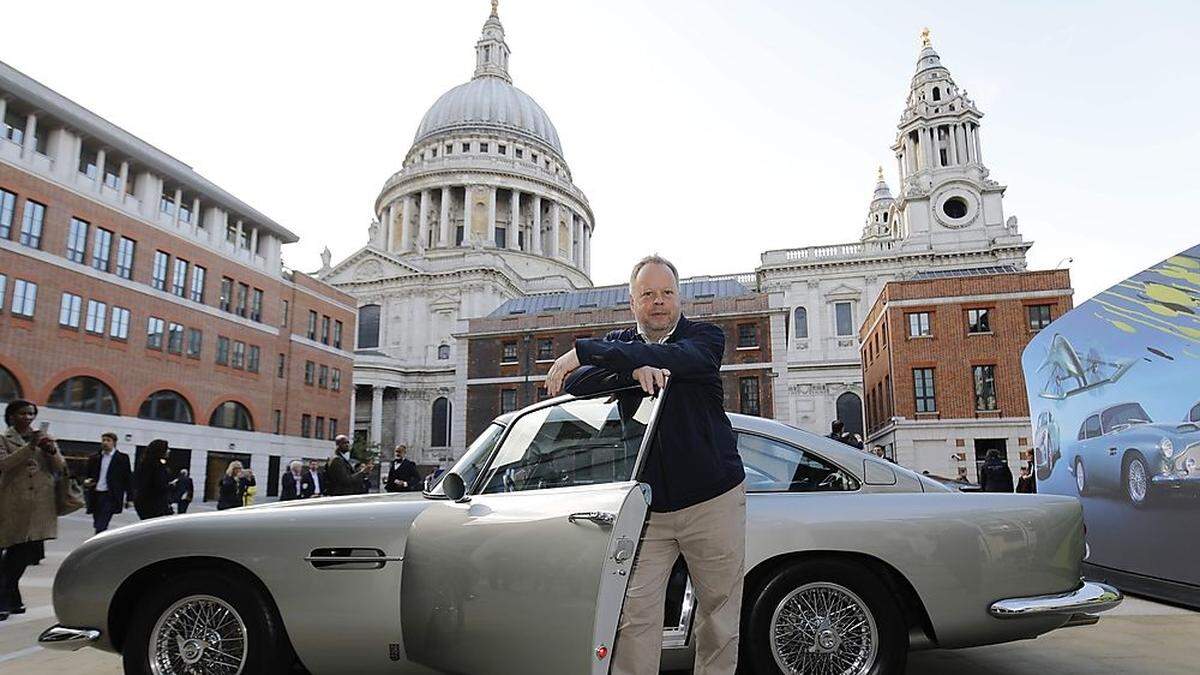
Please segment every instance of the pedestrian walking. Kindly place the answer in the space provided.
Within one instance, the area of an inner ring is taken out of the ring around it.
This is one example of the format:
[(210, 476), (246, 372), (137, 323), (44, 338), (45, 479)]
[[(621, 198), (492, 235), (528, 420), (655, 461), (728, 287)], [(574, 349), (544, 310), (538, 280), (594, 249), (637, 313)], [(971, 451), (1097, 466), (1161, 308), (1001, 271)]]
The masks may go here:
[(395, 456), (390, 466), (386, 479), (386, 491), (393, 492), (420, 491), (423, 487), (420, 473), (415, 463), (405, 457), (407, 449), (405, 445), (397, 445), (395, 449)]
[(242, 497), (242, 506), (248, 506), (253, 505), (257, 490), (256, 485), (256, 481), (252, 470), (247, 468), (242, 473), (239, 479)]
[(831, 424), (831, 432), (828, 436), (829, 438), (858, 449), (862, 449), (863, 445), (862, 440), (856, 435), (845, 431), (843, 421), (839, 419), (835, 419)]
[(1031, 468), (1027, 465), (1023, 465), (1020, 470), (1020, 476), (1017, 482), (1016, 491), (1018, 493), (1032, 494), (1036, 492), (1036, 483), (1031, 472)]
[(244, 468), (239, 460), (230, 462), (225, 473), (218, 486), (218, 499), (217, 510), (223, 510), (243, 506), (242, 483), (240, 479)]
[(988, 450), (984, 463), (979, 471), (979, 484), (982, 492), (990, 492), (1013, 493), (1014, 489), (1012, 472), (1002, 459), (999, 450), (993, 448)]
[(329, 494), (323, 490), (324, 486), (327, 485), (326, 474), (319, 461), (314, 460), (309, 460), (309, 473), (312, 479), (313, 485), (313, 489), (311, 497), (320, 497)]
[(177, 478), (173, 481), (174, 485), (174, 501), (176, 505), (176, 512), (179, 514), (186, 514), (190, 505), (194, 497), (194, 484), (187, 469), (181, 469)]
[(298, 460), (294, 460), (289, 464), (289, 469), (281, 478), (280, 494), (279, 501), (286, 501), (310, 498), (314, 492), (313, 478), (309, 470), (305, 469), (303, 463)]
[(97, 534), (107, 529), (113, 516), (122, 512), (124, 508), (132, 505), (132, 474), (129, 456), (117, 448), (117, 435), (112, 432), (106, 432), (101, 435), (101, 450), (88, 458), (85, 468), (85, 477), (84, 484), (87, 512), (93, 516), (93, 528)]
[(169, 451), (168, 441), (161, 439), (155, 439), (149, 443), (134, 471), (134, 507), (141, 520), (164, 516), (172, 513), (170, 505), (173, 490), (166, 464)]
[(745, 550), (745, 475), (725, 406), (720, 370), (726, 341), (722, 328), (682, 317), (678, 274), (673, 264), (656, 255), (637, 262), (630, 277), (631, 306), (637, 328), (610, 332), (604, 339), (578, 339), (573, 349), (557, 359), (548, 374), (546, 387), (550, 397), (561, 393), (565, 377), (582, 366), (593, 366), (635, 379), (647, 393), (653, 394), (671, 381), (640, 479), (651, 486), (650, 512), (634, 562), (614, 646), (612, 670), (613, 675), (650, 675), (659, 673), (666, 589), (671, 570), (680, 554), (686, 559), (697, 597), (695, 675), (732, 675), (737, 667)]
[(328, 462), (326, 470), (327, 489), (329, 495), (346, 495), (359, 494), (363, 492), (363, 479), (368, 477), (374, 465), (372, 461), (366, 462), (358, 471), (354, 470), (349, 458), (351, 449), (348, 437), (344, 435), (338, 435), (335, 439), (335, 452)]
[(46, 424), (35, 430), (32, 425), (38, 414), (38, 407), (32, 402), (18, 399), (7, 403), (4, 418), (7, 429), (0, 441), (0, 620), (5, 620), (12, 614), (23, 614), (26, 610), (19, 588), (19, 582), (27, 567), (35, 562), (43, 549), (43, 542), (57, 537), (58, 512), (55, 486), (56, 474), (61, 475), (66, 471), (66, 464)]

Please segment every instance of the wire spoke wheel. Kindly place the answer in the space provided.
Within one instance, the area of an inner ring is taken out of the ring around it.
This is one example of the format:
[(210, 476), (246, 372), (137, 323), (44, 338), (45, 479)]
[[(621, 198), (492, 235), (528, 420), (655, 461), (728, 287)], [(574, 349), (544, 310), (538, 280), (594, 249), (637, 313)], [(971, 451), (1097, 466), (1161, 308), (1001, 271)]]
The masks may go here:
[(238, 675), (243, 672), (247, 658), (247, 631), (245, 623), (235, 609), (224, 600), (210, 595), (190, 595), (175, 602), (162, 612), (150, 635), (149, 652), (151, 670), (156, 675)]
[(1127, 482), (1129, 497), (1136, 503), (1144, 502), (1147, 495), (1148, 484), (1145, 466), (1141, 460), (1135, 457), (1129, 461), (1127, 473)]
[(864, 675), (872, 668), (879, 648), (879, 633), (874, 616), (862, 599), (844, 586), (827, 582), (815, 582), (802, 585), (784, 596), (775, 609), (769, 625), (771, 651), (776, 664), (782, 672), (809, 675)]

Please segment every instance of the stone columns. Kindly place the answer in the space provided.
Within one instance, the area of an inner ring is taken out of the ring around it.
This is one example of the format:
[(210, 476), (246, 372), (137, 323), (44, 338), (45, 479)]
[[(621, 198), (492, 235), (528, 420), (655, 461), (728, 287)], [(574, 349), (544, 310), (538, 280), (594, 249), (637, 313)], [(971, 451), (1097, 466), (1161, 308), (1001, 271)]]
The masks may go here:
[(383, 406), (384, 388), (378, 386), (372, 385), (372, 396), (370, 426), (370, 435), (369, 440), (371, 444), (377, 447), (381, 445), (382, 435), (382, 414)]
[(252, 256), (257, 254), (258, 249), (259, 229), (255, 227), (251, 229), (250, 244), (250, 252)]
[(978, 124), (976, 125), (973, 131), (975, 150), (975, 158), (976, 162), (982, 165), (981, 143)]
[(897, 153), (898, 173), (898, 177), (900, 184), (898, 187), (901, 192), (903, 187), (903, 182), (906, 176), (904, 163), (905, 161), (903, 153)]
[(201, 209), (201, 204), (198, 196), (193, 199), (190, 224), (191, 223), (193, 230), (202, 226)]
[(37, 127), (37, 116), (31, 112), (27, 117), (22, 144), (21, 158), (28, 158), (36, 149), (36, 144), (35, 139)]
[(7, 111), (7, 100), (2, 96), (0, 96), (0, 125), (4, 125)]
[(438, 245), (442, 247), (449, 247), (453, 245), (451, 240), (452, 234), (450, 219), (451, 191), (451, 187), (442, 187), (441, 192), (440, 217), (439, 226), (440, 232)]
[(533, 195), (533, 214), (531, 243), (529, 247), (530, 251), (537, 255), (543, 255), (542, 240), (541, 236), (542, 232), (541, 218), (542, 208), (542, 202), (541, 195)]
[(489, 186), (488, 214), (487, 233), (487, 246), (492, 247), (497, 247), (496, 230), (497, 192), (496, 186)]
[(464, 187), (463, 214), (463, 243), (468, 246), (472, 240), (472, 216), (473, 206), (472, 189), (469, 185)]
[(353, 443), (355, 428), (356, 404), (356, 387), (353, 383), (353, 370), (345, 373), (350, 381), (349, 387), (350, 401), (349, 414), (346, 434)]
[(394, 234), (395, 220), (395, 202), (388, 204), (385, 212), (384, 235), (384, 251), (392, 251), (394, 244), (396, 238)]
[(235, 249), (241, 248), (241, 243), (243, 239), (244, 229), (244, 221), (240, 219), (236, 220), (234, 244)]
[(520, 250), (520, 233), (521, 229), (520, 214), (520, 197), (521, 193), (514, 189), (510, 191), (510, 221), (507, 236), (507, 248), (511, 250)]
[(575, 253), (575, 218), (574, 213), (570, 208), (566, 208), (565, 216), (567, 228), (566, 255), (567, 261), (573, 266), (578, 266)]
[(419, 221), (417, 241), (418, 250), (422, 249), (429, 246), (429, 221), (428, 214), (430, 198), (430, 190), (422, 190), (420, 194), (419, 213), (418, 217)]
[(174, 206), (173, 221), (177, 227), (180, 220), (180, 210), (182, 203), (182, 188), (178, 188), (175, 190), (173, 202)]
[(588, 225), (585, 221), (581, 227), (583, 235), (582, 243), (583, 259), (583, 270), (585, 273), (590, 275), (590, 257), (591, 253), (590, 249), (591, 233)]
[(558, 201), (552, 202), (551, 213), (552, 224), (550, 232), (550, 240), (551, 248), (550, 257), (557, 259), (561, 259), (560, 246), (561, 207)]
[(125, 195), (127, 192), (127, 188), (129, 176), (129, 164), (127, 161), (123, 161), (120, 167), (120, 171), (118, 183), (118, 188), (123, 200)]
[(956, 165), (961, 164), (960, 154), (959, 150), (957, 128), (958, 124), (952, 124), (947, 126), (948, 135), (948, 139), (950, 143), (950, 152), (951, 164)]
[(97, 152), (97, 156), (96, 165), (97, 169), (96, 191), (100, 192), (104, 184), (104, 180), (106, 160), (106, 151), (100, 148)]
[(412, 215), (413, 199), (411, 195), (403, 195), (400, 235), (400, 239), (398, 250), (402, 252), (406, 252), (411, 249), (412, 244), (411, 219)]

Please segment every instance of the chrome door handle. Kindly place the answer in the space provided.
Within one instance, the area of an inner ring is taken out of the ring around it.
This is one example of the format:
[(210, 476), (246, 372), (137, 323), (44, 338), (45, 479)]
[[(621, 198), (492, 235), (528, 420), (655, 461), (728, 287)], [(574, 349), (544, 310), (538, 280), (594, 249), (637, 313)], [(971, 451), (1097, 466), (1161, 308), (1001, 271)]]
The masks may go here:
[(592, 522), (602, 526), (612, 526), (616, 518), (615, 514), (606, 512), (581, 512), (579, 513), (574, 513), (568, 516), (569, 522), (574, 523), (580, 520), (584, 520)]
[(1114, 446), (1109, 448), (1109, 453), (1107, 453), (1111, 456), (1115, 456), (1117, 454), (1117, 450)]

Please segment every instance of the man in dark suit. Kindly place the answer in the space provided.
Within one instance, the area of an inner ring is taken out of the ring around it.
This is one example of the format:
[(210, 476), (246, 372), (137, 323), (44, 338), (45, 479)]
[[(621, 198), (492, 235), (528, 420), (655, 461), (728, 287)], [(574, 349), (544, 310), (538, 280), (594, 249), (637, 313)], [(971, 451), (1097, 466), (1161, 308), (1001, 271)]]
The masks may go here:
[(308, 472), (311, 477), (313, 485), (313, 489), (311, 497), (321, 497), (329, 494), (326, 487), (327, 484), (326, 473), (320, 462), (316, 460), (310, 460)]
[(194, 484), (186, 469), (182, 469), (173, 483), (174, 491), (174, 501), (177, 505), (177, 514), (185, 514), (190, 504), (194, 497)]
[(89, 511), (93, 516), (94, 529), (97, 534), (107, 529), (113, 516), (121, 512), (131, 500), (132, 471), (128, 455), (116, 449), (117, 437), (114, 432), (104, 432), (101, 438), (101, 451), (88, 458), (84, 486), (87, 491)]
[(312, 496), (314, 492), (314, 485), (312, 473), (304, 469), (302, 462), (295, 460), (290, 463), (288, 472), (285, 472), (281, 479), (280, 501), (287, 501), (299, 499), (306, 499)]
[(336, 448), (334, 456), (327, 463), (325, 479), (327, 483), (325, 487), (327, 495), (348, 495), (359, 494), (363, 492), (363, 479), (369, 476), (374, 467), (374, 463), (370, 460), (363, 464), (359, 471), (355, 472), (349, 458), (351, 446), (348, 437), (344, 435), (338, 435), (335, 439)]
[(421, 491), (423, 486), (422, 479), (415, 463), (406, 458), (406, 445), (398, 445), (395, 449), (395, 457), (390, 466), (386, 479), (385, 488), (387, 492)]

